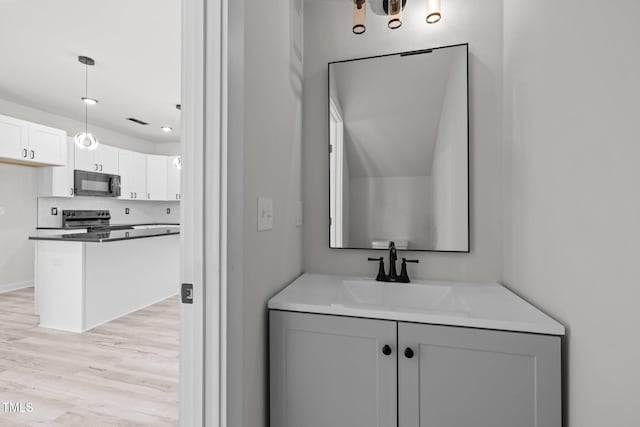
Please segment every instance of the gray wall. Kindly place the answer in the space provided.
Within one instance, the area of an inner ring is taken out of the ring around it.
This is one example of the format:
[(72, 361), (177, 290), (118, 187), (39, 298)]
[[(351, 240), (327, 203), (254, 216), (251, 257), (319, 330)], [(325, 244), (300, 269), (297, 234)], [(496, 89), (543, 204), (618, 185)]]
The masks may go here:
[(640, 426), (638, 403), (640, 344), (638, 339), (640, 288), (640, 267), (638, 245), (640, 238), (640, 147), (638, 135), (638, 101), (640, 97), (640, 56), (638, 52), (640, 4), (637, 0), (623, 0), (611, 2), (568, 0), (557, 2), (505, 0), (505, 54), (505, 153), (508, 169), (505, 174), (506, 219), (510, 220), (505, 231), (505, 282), (566, 325), (568, 329), (565, 372), (567, 379), (568, 427)]
[(470, 42), (471, 156), (471, 254), (414, 254), (422, 261), (411, 270), (415, 276), (456, 279), (498, 279), (502, 273), (501, 141), (502, 135), (502, 0), (477, 1), (448, 0), (443, 5), (447, 12), (440, 25), (429, 26), (424, 23), (424, 2), (408, 2), (405, 11), (406, 19), (401, 29), (393, 32), (387, 29), (386, 20), (371, 13), (367, 13), (367, 31), (362, 37), (355, 37), (351, 32), (351, 14), (342, 2), (332, 2), (308, 0), (305, 4), (305, 72), (303, 104), (303, 171), (305, 214), (304, 239), (304, 270), (308, 272), (322, 272), (364, 274), (372, 275), (375, 269), (365, 259), (374, 252), (351, 250), (328, 250), (328, 136), (327, 63), (332, 61)]
[[(302, 229), (296, 226), (296, 202), (301, 199), (301, 103), (300, 94), (301, 63), (296, 58), (291, 35), (294, 0), (271, 2), (253, 0), (245, 2), (244, 65), (244, 201), (243, 293), (242, 304), (243, 321), (242, 366), (243, 387), (242, 394), (242, 426), (247, 427), (268, 426), (268, 368), (267, 361), (268, 337), (266, 303), (271, 297), (302, 273)], [(257, 199), (260, 195), (273, 198), (274, 214), (273, 231), (257, 232)]]

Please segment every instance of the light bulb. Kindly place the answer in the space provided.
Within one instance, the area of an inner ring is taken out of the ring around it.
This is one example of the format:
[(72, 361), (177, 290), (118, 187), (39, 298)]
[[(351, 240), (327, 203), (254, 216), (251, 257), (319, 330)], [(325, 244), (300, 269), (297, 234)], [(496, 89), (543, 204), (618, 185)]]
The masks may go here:
[(74, 139), (76, 145), (80, 148), (85, 149), (92, 150), (96, 149), (99, 144), (98, 140), (90, 133), (85, 132), (81, 132), (76, 135)]
[(354, 0), (354, 5), (353, 28), (353, 34), (363, 34), (366, 29), (365, 25), (366, 5), (366, 0)]
[(401, 19), (402, 7), (402, 0), (388, 0), (388, 28), (392, 29), (396, 29), (401, 27), (402, 23)]
[(426, 22), (430, 24), (434, 24), (440, 21), (441, 17), (441, 4), (440, 0), (427, 0), (427, 11)]

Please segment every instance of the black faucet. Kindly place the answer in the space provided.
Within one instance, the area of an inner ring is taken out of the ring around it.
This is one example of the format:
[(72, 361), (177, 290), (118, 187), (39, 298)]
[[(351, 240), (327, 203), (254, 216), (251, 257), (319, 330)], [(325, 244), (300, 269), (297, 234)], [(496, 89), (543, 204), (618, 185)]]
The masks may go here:
[(397, 253), (396, 246), (395, 248), (395, 244), (392, 240), (389, 245), (389, 261), (390, 263), (388, 281), (393, 282), (397, 281), (398, 277), (396, 269)]
[(384, 257), (372, 258), (368, 258), (369, 261), (379, 261), (379, 266), (376, 281), (383, 282), (387, 282), (410, 283), (406, 263), (418, 263), (418, 260), (409, 260), (405, 258), (402, 258), (402, 267), (400, 276), (397, 275), (396, 265), (397, 259), (397, 250), (394, 242), (390, 242), (389, 247), (389, 261), (390, 259), (389, 275), (385, 274)]

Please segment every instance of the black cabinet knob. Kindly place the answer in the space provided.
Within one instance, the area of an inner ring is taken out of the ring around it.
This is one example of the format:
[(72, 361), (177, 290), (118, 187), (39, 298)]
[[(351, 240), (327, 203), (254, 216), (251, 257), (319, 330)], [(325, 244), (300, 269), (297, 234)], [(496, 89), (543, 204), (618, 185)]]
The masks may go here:
[(391, 355), (392, 351), (391, 347), (389, 345), (385, 345), (382, 350), (382, 353), (387, 356)]
[(410, 359), (414, 357), (414, 352), (411, 348), (407, 347), (404, 352), (405, 357), (409, 359)]

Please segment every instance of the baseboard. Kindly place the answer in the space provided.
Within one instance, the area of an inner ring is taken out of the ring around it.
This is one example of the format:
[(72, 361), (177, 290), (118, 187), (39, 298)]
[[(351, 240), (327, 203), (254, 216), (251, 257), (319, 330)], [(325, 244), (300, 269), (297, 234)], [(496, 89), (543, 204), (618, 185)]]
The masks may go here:
[(9, 283), (5, 283), (5, 284), (0, 283), (0, 293), (3, 293), (17, 290), (32, 287), (34, 286), (34, 282), (31, 280), (26, 281)]

